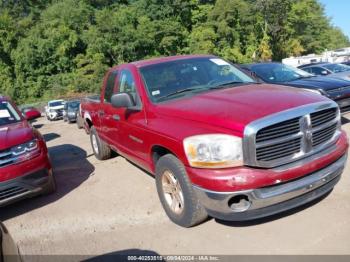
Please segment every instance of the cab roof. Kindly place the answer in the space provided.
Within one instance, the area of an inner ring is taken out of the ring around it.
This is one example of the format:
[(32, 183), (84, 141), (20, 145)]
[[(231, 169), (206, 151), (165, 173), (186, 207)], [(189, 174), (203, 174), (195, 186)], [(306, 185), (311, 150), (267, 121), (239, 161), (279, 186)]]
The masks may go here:
[(47, 103), (58, 102), (64, 102), (64, 100), (63, 99), (59, 99), (57, 100), (51, 100)]
[(129, 63), (134, 65), (138, 68), (146, 66), (151, 65), (168, 62), (172, 61), (189, 59), (194, 58), (203, 58), (216, 57), (212, 55), (175, 55), (177, 56), (162, 57), (149, 59), (137, 61), (131, 63)]

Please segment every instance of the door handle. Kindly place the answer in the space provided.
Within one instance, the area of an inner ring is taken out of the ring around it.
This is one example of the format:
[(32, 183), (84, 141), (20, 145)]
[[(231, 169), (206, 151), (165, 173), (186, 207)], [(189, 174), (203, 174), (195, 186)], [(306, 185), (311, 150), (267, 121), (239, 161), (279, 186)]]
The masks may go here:
[(115, 121), (120, 121), (120, 116), (116, 114), (115, 115), (114, 113), (113, 118)]

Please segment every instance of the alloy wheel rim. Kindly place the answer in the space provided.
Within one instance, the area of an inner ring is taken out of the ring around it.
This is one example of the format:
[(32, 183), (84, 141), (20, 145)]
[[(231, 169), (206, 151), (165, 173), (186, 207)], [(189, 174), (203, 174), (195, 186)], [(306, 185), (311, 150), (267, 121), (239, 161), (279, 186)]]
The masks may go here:
[(164, 197), (168, 205), (172, 212), (176, 214), (180, 214), (183, 212), (184, 206), (184, 201), (183, 192), (178, 180), (171, 171), (167, 170), (163, 172), (162, 179), (162, 186)]

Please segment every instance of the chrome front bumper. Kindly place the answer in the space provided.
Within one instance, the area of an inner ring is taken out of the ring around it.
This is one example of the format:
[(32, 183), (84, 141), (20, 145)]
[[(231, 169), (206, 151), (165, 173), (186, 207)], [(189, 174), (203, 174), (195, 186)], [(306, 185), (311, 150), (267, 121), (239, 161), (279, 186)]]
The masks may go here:
[(347, 98), (343, 99), (335, 100), (335, 101), (338, 105), (340, 109), (342, 115), (349, 113), (350, 109), (350, 98)]
[[(347, 158), (346, 154), (339, 159), (328, 166), (318, 171), (293, 181), (262, 188), (233, 192), (219, 192), (211, 191), (195, 186), (194, 189), (200, 202), (206, 209), (211, 216), (224, 220), (239, 221), (250, 220), (268, 216), (300, 206), (320, 197), (330, 191), (339, 180), (345, 165)], [(242, 195), (247, 197), (250, 203), (249, 209), (243, 211), (236, 211), (231, 208), (229, 203), (233, 197)]]

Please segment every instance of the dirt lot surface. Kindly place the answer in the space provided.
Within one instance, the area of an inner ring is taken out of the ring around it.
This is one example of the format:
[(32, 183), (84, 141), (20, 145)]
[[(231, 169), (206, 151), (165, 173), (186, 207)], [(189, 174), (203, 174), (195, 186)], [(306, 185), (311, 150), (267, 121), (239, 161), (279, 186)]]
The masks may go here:
[[(308, 206), (274, 217), (249, 223), (231, 223), (212, 219), (194, 228), (184, 229), (170, 222), (163, 211), (156, 192), (154, 179), (120, 156), (106, 161), (99, 161), (93, 156), (89, 138), (83, 130), (78, 130), (75, 124), (67, 124), (62, 121), (48, 122), (42, 118), (34, 124), (46, 138), (53, 164), (58, 185), (57, 193), (47, 196), (42, 196), (22, 201), (16, 204), (0, 209), (0, 218), (5, 224), (18, 244), (22, 254), (77, 254), (93, 256), (122, 251), (140, 249), (164, 255), (175, 254), (337, 254), (350, 254), (350, 166), (349, 161), (341, 180), (333, 191), (322, 199)], [(350, 123), (343, 123), (343, 127), (350, 135)]]

